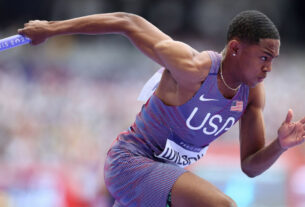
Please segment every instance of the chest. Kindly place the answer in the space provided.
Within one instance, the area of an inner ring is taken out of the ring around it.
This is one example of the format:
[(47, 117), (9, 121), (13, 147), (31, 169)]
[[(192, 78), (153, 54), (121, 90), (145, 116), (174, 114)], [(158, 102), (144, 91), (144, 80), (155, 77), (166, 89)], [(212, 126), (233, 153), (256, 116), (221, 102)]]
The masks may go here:
[(155, 92), (155, 94), (165, 105), (170, 106), (180, 106), (184, 104), (193, 98), (198, 90), (200, 89), (202, 83), (198, 82), (199, 83), (188, 83), (184, 85), (181, 85), (177, 83), (177, 82), (172, 76), (169, 72), (165, 71), (164, 72), (157, 88)]
[(226, 102), (222, 103), (222, 101), (215, 98), (208, 98), (203, 95), (202, 94), (199, 98), (200, 101), (197, 106), (195, 103), (191, 106), (185, 107), (181, 109), (181, 113), (185, 118), (185, 126), (187, 130), (190, 130), (190, 134), (197, 137), (203, 137), (207, 140), (213, 140), (229, 129), (238, 121), (241, 116), (243, 111), (245, 108), (244, 101), (240, 100), (235, 100), (231, 102)]

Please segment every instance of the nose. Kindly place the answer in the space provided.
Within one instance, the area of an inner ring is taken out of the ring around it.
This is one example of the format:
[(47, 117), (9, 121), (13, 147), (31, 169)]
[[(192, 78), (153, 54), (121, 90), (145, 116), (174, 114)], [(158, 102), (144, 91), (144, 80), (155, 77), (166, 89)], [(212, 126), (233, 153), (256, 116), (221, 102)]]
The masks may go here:
[(268, 65), (264, 65), (263, 68), (263, 72), (271, 72), (272, 68), (272, 65), (270, 64), (266, 64)]

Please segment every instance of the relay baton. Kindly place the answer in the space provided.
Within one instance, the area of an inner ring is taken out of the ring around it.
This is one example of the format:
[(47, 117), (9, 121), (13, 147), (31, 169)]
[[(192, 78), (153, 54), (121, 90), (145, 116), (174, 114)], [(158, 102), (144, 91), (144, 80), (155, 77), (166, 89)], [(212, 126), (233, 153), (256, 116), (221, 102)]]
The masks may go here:
[(31, 39), (22, 35), (17, 34), (19, 35), (15, 35), (2, 39), (0, 39), (0, 52), (6, 50), (16, 47), (26, 44), (30, 43), (31, 41)]

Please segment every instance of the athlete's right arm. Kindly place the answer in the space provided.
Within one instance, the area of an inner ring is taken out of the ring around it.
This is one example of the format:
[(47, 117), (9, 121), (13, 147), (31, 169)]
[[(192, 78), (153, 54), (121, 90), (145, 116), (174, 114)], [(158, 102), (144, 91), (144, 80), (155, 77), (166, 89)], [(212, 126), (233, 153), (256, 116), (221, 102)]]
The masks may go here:
[(23, 28), (18, 30), (19, 34), (25, 35), (31, 39), (33, 45), (39, 44), (51, 37), (59, 35), (76, 34), (87, 34), (91, 35), (100, 34), (120, 34), (125, 36), (145, 54), (157, 62), (162, 65), (162, 63), (159, 58), (155, 53), (153, 49), (155, 44), (161, 41), (171, 39), (169, 36), (160, 31), (160, 30), (140, 16), (123, 12), (117, 12), (113, 13), (96, 14), (60, 21), (41, 21), (37, 20), (26, 23)]
[(178, 82), (188, 80), (196, 81), (197, 82), (202, 79), (202, 71), (198, 70), (202, 64), (202, 56), (203, 56), (207, 63), (210, 63), (207, 54), (201, 54), (186, 44), (173, 40), (167, 35), (143, 18), (137, 15), (121, 12), (116, 12), (114, 13), (98, 14), (60, 21), (41, 21), (37, 20), (26, 23), (24, 28), (18, 30), (19, 34), (25, 35), (32, 39), (32, 45), (38, 44), (53, 36), (69, 34), (105, 34), (109, 33), (114, 34), (120, 34), (125, 36), (130, 39), (130, 41), (146, 55), (161, 65), (169, 69), (173, 76)]

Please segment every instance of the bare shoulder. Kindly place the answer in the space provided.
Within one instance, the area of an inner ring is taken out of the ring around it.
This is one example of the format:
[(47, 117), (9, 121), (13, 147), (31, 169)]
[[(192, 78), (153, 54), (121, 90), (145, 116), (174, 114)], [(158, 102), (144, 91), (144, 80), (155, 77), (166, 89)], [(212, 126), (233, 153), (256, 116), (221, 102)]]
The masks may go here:
[(206, 78), (210, 70), (212, 63), (211, 59), (209, 55), (206, 51), (199, 52), (194, 49), (190, 47), (189, 48), (192, 54), (192, 60), (196, 66), (189, 68), (181, 68), (181, 70), (171, 70), (167, 68), (166, 69), (163, 74), (159, 85), (156, 91), (156, 94), (165, 104), (175, 106), (181, 105), (185, 103), (192, 98), (199, 89)]
[(156, 52), (161, 60), (163, 66), (170, 71), (171, 74), (180, 86), (184, 87), (193, 86), (201, 83), (205, 78), (207, 74), (206, 71), (208, 71), (210, 63), (210, 58), (207, 52), (199, 52), (186, 43), (180, 41), (170, 40), (165, 40), (158, 43), (154, 48)]
[(196, 64), (198, 69), (202, 72), (203, 72), (205, 78), (208, 74), (212, 64), (212, 60), (211, 60), (210, 56), (207, 51), (202, 51), (202, 52), (195, 54), (194, 55), (194, 60)]
[(193, 79), (192, 79), (195, 83), (199, 83), (200, 84), (205, 80), (209, 73), (212, 63), (210, 56), (207, 51), (203, 51), (199, 52), (196, 50), (192, 48), (192, 56), (193, 56), (192, 60), (194, 64)]
[(265, 91), (263, 83), (259, 83), (254, 87), (250, 89), (249, 94), (248, 102), (248, 106), (253, 106), (258, 108), (262, 108), (263, 109), (265, 105)]

